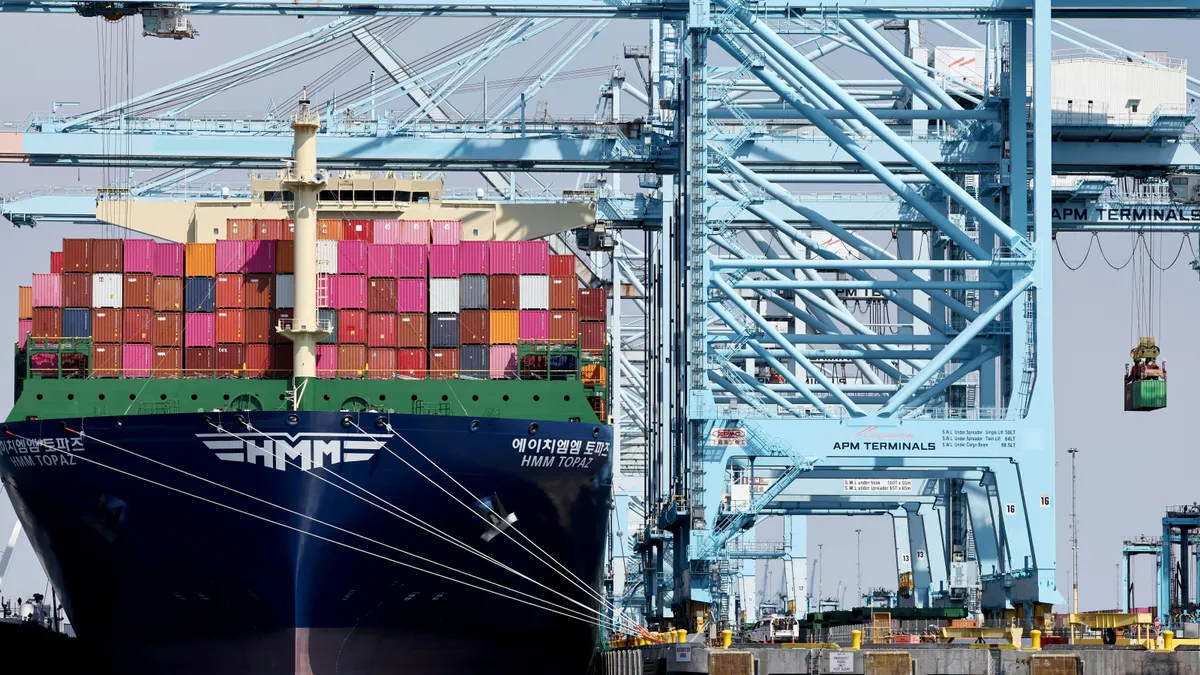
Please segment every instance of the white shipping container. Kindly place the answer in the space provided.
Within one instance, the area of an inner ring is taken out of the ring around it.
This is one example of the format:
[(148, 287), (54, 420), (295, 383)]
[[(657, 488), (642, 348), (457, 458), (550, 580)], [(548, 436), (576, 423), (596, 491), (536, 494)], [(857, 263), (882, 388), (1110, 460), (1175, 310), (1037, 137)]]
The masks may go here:
[(458, 313), (460, 309), (460, 282), (458, 278), (434, 278), (429, 280), (429, 313)]
[(519, 309), (526, 310), (549, 310), (549, 276), (541, 275), (520, 275), (519, 280)]
[(317, 274), (337, 274), (338, 270), (338, 240), (318, 239), (316, 249)]
[(97, 308), (122, 308), (123, 300), (124, 275), (119, 273), (97, 273), (93, 275), (92, 292), (92, 307)]
[(275, 288), (274, 305), (276, 309), (287, 309), (294, 308), (295, 297), (294, 282), (294, 275), (286, 274), (275, 275)]

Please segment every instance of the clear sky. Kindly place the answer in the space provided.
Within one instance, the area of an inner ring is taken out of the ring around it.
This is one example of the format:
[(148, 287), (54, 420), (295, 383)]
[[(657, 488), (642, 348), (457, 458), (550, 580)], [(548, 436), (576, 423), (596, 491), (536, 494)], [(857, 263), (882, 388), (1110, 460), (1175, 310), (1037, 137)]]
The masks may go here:
[[(1060, 589), (1068, 589), (1070, 480), (1065, 449), (1078, 446), (1081, 608), (1115, 608), (1118, 600), (1120, 546), (1122, 539), (1142, 533), (1154, 534), (1164, 506), (1197, 501), (1192, 414), (1200, 401), (1200, 355), (1186, 347), (1200, 331), (1197, 304), (1200, 280), (1188, 265), (1195, 253), (1184, 250), (1174, 267), (1162, 274), (1160, 344), (1170, 372), (1170, 408), (1150, 414), (1122, 413), (1122, 374), (1134, 336), (1130, 328), (1132, 269), (1111, 270), (1094, 248), (1084, 267), (1074, 272), (1055, 262), (1055, 333), (1057, 432)], [(98, 40), (120, 45), (98, 21), (69, 16), (43, 17), (4, 15), (0, 62), (8, 64), (0, 107), (0, 121), (19, 122), (35, 112), (46, 113), (54, 101), (79, 101), (85, 111), (101, 102), (101, 73), (109, 91), (128, 85), (133, 92), (144, 92), (322, 23), (321, 19), (200, 17), (193, 20), (202, 34), (194, 41), (135, 38), (130, 69), (113, 57), (99, 64)], [(891, 523), (883, 517), (809, 519), (809, 560), (816, 558), (818, 542), (824, 542), (823, 585), (830, 596), (839, 585), (855, 588), (854, 529), (863, 529), (863, 586), (896, 586)], [(16, 288), (36, 272), (48, 272), (48, 254), (65, 236), (104, 236), (106, 229), (49, 224), (33, 231), (0, 226), (0, 249), (10, 252), (0, 277), (8, 292), (0, 292), (0, 317), (8, 317), (8, 335), (16, 335)], [(1181, 21), (1081, 23), (1130, 49), (1161, 50), (1200, 63), (1191, 24)], [(206, 111), (262, 112), (271, 100), (280, 105), (332, 62), (308, 72), (303, 67), (212, 100)], [(478, 20), (427, 19), (400, 35), (391, 45), (403, 57), (413, 60), (485, 24)], [(99, 185), (99, 172), (0, 165), (0, 195), (45, 186)], [(603, 74), (556, 81), (539, 99), (547, 100), (551, 116), (579, 118), (592, 115)], [(616, 22), (566, 69), (572, 71), (616, 64), (623, 44), (646, 43), (644, 23)], [(575, 38), (565, 30), (558, 30), (497, 60), (487, 71), (493, 82), (518, 76), (540, 65), (550, 44)], [(21, 543), (1, 592), (8, 597), (44, 591), (46, 581), (30, 545)], [(1126, 233), (1101, 237), (1108, 260), (1118, 265), (1130, 255), (1131, 239)], [(369, 65), (360, 64), (347, 77), (312, 93), (315, 101), (364, 82)], [(1152, 562), (1143, 559), (1135, 576), (1139, 605), (1153, 604)], [(1067, 261), (1076, 266), (1089, 245), (1084, 235), (1063, 235), (1059, 241)], [(16, 517), (6, 499), (0, 503), (0, 532), (5, 539)], [(861, 59), (830, 61), (843, 77), (859, 72)], [(1170, 262), (1180, 241), (1178, 234), (1162, 237), (1163, 262)], [(454, 100), (466, 112), (482, 106), (479, 92)], [(0, 358), (0, 382), (10, 382), (11, 362)], [(11, 406), (11, 389), (0, 390), (0, 409)], [(555, 177), (556, 188), (574, 186), (574, 177)], [(940, 33), (933, 36), (942, 44), (963, 44)], [(497, 85), (492, 91), (491, 108), (502, 98)], [(634, 83), (638, 81), (631, 62), (623, 62)], [(978, 26), (963, 24), (962, 29), (979, 34)]]

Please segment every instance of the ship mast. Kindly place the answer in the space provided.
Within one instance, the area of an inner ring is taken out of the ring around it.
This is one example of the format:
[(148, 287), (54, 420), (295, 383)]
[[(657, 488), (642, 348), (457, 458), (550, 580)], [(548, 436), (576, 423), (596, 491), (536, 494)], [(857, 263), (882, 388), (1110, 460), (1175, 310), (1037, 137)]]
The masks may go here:
[(316, 157), (316, 136), (319, 125), (319, 115), (311, 110), (306, 89), (299, 102), (300, 108), (291, 123), (294, 134), (294, 153), (292, 166), (284, 171), (282, 184), (293, 192), (294, 250), (294, 279), (295, 297), (294, 318), (289, 322), (280, 322), (279, 331), (293, 341), (294, 366), (292, 400), (293, 409), (300, 409), (304, 390), (309, 380), (316, 377), (316, 343), (330, 334), (330, 327), (319, 323), (317, 305), (317, 273), (316, 262), (318, 193), (325, 183), (325, 174), (317, 170)]

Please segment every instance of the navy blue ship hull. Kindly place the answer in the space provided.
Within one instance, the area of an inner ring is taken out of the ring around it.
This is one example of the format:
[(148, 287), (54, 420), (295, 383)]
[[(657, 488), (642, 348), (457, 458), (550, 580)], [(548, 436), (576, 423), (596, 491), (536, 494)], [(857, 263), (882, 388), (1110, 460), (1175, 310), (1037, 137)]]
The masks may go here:
[[(568, 615), (570, 610), (596, 617), (600, 604), (582, 588), (600, 590), (611, 489), (610, 426), (501, 419), (324, 412), (251, 412), (49, 420), (9, 423), (0, 442), (0, 473), (83, 645), (93, 656), (94, 672), (130, 674), (447, 674), (510, 672), (580, 675), (589, 669), (597, 647), (596, 623)], [(485, 542), (493, 527), (481, 517), (475, 498), (495, 497), (516, 519), (513, 527)], [(398, 516), (397, 511), (444, 534), (441, 538)], [(547, 600), (568, 609), (547, 610)]]

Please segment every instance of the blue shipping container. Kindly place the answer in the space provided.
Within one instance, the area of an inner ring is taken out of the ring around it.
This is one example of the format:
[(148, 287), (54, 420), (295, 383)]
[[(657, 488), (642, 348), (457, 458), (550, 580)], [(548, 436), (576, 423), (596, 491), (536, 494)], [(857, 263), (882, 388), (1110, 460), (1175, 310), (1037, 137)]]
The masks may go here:
[(210, 277), (190, 277), (186, 279), (184, 292), (185, 298), (185, 311), (191, 313), (210, 313), (215, 311), (215, 279)]
[(466, 345), (460, 348), (460, 377), (470, 379), (490, 379), (489, 361), (490, 347), (486, 345)]
[(318, 321), (321, 323), (327, 323), (331, 329), (331, 334), (319, 341), (319, 343), (328, 344), (336, 344), (338, 332), (338, 311), (334, 309), (318, 309)]
[(459, 315), (451, 313), (440, 313), (431, 315), (429, 320), (430, 326), (429, 331), (430, 347), (436, 349), (445, 349), (458, 347), (460, 343), (459, 328)]
[(460, 278), (460, 309), (489, 309), (489, 298), (488, 277), (483, 275), (465, 275)]
[(81, 337), (88, 338), (92, 337), (92, 309), (65, 309), (63, 312), (63, 318), (62, 335), (65, 337)]

